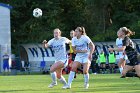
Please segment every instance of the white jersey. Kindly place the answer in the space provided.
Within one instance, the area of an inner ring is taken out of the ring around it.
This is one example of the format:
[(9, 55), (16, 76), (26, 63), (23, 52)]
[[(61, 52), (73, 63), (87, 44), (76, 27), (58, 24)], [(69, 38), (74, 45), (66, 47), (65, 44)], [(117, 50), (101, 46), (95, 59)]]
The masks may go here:
[(65, 37), (59, 37), (61, 38), (57, 39), (54, 38), (48, 41), (48, 44), (52, 49), (54, 53), (55, 59), (57, 61), (64, 60), (68, 58), (67, 56), (66, 47), (66, 43), (69, 43), (69, 40)]
[[(122, 38), (117, 38), (116, 41), (116, 46), (120, 48), (121, 46), (122, 48), (123, 44), (122, 40), (123, 42)], [(121, 52), (119, 52), (119, 58), (121, 58), (128, 59), (126, 55), (122, 54), (125, 52), (123, 51)]]
[[(88, 36), (84, 35), (82, 35), (78, 40), (77, 37), (73, 37), (72, 40), (72, 46), (75, 46), (76, 48), (76, 50), (89, 50), (88, 44), (91, 42), (92, 42), (90, 38)], [(90, 53), (88, 52), (86, 53), (77, 53), (76, 56), (86, 56)]]
[(116, 44), (118, 47), (122, 47), (123, 45), (122, 38), (117, 38), (116, 40)]
[[(116, 46), (119, 48), (123, 46), (122, 38), (117, 38), (116, 41)], [(119, 52), (119, 54), (123, 54), (123, 52)]]

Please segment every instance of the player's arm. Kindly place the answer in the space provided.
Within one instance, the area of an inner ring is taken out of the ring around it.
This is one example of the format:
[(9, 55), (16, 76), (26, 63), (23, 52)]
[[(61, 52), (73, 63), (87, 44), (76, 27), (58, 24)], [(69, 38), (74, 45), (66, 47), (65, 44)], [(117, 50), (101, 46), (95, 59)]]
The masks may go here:
[(75, 54), (76, 53), (85, 53), (89, 51), (87, 50), (76, 50), (76, 47), (74, 46), (72, 46), (72, 48)]
[(89, 55), (92, 55), (95, 49), (95, 46), (91, 40), (88, 36), (85, 36), (85, 40), (87, 43), (89, 47), (90, 51)]
[(92, 55), (95, 49), (95, 46), (92, 41), (88, 44), (90, 49), (89, 57), (88, 57), (91, 62), (92, 59)]
[(126, 46), (124, 46), (120, 47), (110, 48), (107, 49), (110, 51), (116, 51), (120, 52), (125, 50)]
[(94, 46), (93, 42), (91, 42), (87, 45), (89, 45), (90, 51), (90, 55), (92, 55), (95, 49), (95, 44)]
[(67, 38), (65, 38), (67, 44), (71, 44), (72, 43), (71, 40), (70, 40)]
[(129, 44), (129, 39), (127, 38), (126, 37), (123, 41), (123, 46), (122, 47), (110, 48), (109, 47), (109, 51), (113, 50), (111, 51), (116, 51), (120, 52), (125, 50), (127, 45)]
[(49, 45), (46, 40), (42, 40), (44, 41), (42, 43), (44, 48), (48, 48), (49, 46)]
[(75, 54), (78, 53), (85, 53), (89, 51), (87, 50), (76, 50), (76, 46), (74, 42), (74, 38), (72, 38), (72, 43), (71, 41), (72, 45), (72, 48)]

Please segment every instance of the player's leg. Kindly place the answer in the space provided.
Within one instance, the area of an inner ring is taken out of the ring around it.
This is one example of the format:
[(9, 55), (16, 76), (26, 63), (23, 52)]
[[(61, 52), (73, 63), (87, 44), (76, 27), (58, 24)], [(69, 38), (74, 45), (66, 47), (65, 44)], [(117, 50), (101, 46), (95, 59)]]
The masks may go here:
[(80, 62), (74, 61), (76, 62), (73, 62), (71, 71), (70, 72), (68, 79), (68, 83), (66, 87), (62, 87), (65, 89), (70, 89), (71, 87), (71, 85), (75, 75), (75, 73), (78, 67), (81, 65)]
[(10, 69), (9, 64), (8, 62), (6, 66), (7, 70), (7, 75), (10, 75)]
[(84, 86), (87, 90), (89, 86), (89, 73), (88, 73), (91, 63), (89, 62), (87, 62), (83, 64), (83, 68), (84, 80)]
[(103, 63), (103, 74), (107, 73), (106, 72), (106, 63)]
[(126, 64), (122, 72), (122, 77), (120, 78), (125, 78), (127, 72), (133, 70), (133, 66), (127, 65)]
[(56, 85), (57, 85), (57, 76), (55, 71), (58, 69), (60, 69), (64, 67), (64, 63), (60, 62), (57, 62), (53, 64), (50, 69), (51, 79), (52, 77), (52, 83), (47, 87), (51, 88)]
[(7, 64), (3, 63), (3, 75), (6, 75), (6, 65)]
[(120, 72), (121, 76), (122, 74), (122, 72), (125, 65), (125, 60), (121, 55), (119, 62), (118, 61), (118, 65)]
[(100, 63), (101, 74), (102, 72), (103, 74), (103, 63)]
[[(74, 62), (76, 54), (72, 53), (72, 64)], [(74, 78), (78, 77), (77, 76), (75, 71), (75, 75)], [(78, 69), (77, 68), (77, 70), (78, 70)]]
[(109, 63), (109, 68), (111, 74), (112, 72), (112, 65), (113, 64)]
[(113, 68), (113, 72), (116, 73), (115, 64), (116, 63), (111, 64), (113, 65), (112, 68)]
[(62, 70), (64, 69), (62, 68), (56, 70), (57, 77), (62, 84), (64, 85), (62, 88), (67, 85), (67, 83), (65, 79), (62, 75)]
[(140, 62), (138, 65), (134, 66), (135, 72), (136, 70), (136, 74), (140, 79)]

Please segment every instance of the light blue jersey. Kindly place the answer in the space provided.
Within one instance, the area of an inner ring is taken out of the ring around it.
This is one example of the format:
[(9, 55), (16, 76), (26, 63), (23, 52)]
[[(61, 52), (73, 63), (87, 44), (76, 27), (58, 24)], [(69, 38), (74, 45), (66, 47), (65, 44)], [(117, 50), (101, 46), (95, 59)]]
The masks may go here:
[[(122, 39), (123, 38), (117, 38), (116, 41), (116, 46), (119, 48), (123, 46)], [(119, 55), (122, 55), (123, 53), (124, 52), (119, 52)]]
[[(116, 46), (119, 48), (123, 46), (123, 44), (122, 40), (123, 42), (122, 38), (117, 38), (116, 41)], [(119, 53), (119, 59), (122, 58), (126, 60), (128, 59), (127, 56), (128, 55), (124, 55), (124, 51), (120, 52)]]
[(54, 53), (55, 59), (57, 61), (63, 60), (67, 60), (68, 56), (67, 58), (66, 46), (67, 45), (65, 44), (70, 42), (69, 39), (68, 39), (65, 37), (59, 37), (61, 38), (57, 39), (54, 38), (48, 41), (48, 44), (52, 49)]

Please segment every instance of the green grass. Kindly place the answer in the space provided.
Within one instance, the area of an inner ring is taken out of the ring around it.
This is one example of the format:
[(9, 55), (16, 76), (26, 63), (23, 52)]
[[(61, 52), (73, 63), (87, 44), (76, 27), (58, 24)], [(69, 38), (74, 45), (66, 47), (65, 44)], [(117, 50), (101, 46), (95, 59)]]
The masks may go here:
[[(0, 93), (140, 93), (140, 80), (137, 78), (128, 78), (120, 79), (119, 76), (120, 78), (119, 74), (98, 74), (96, 75), (90, 74), (90, 85), (89, 89), (85, 89), (83, 88), (84, 82), (83, 75), (79, 74), (78, 74), (76, 79), (74, 80), (72, 84), (72, 88), (70, 89), (66, 89), (66, 90), (61, 88), (63, 85), (59, 83), (58, 82), (58, 86), (56, 86), (53, 88), (48, 88), (48, 86), (51, 81), (51, 79), (49, 75), (26, 75), (8, 76), (0, 76)], [(64, 75), (64, 77), (68, 78), (68, 75)]]

